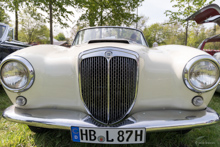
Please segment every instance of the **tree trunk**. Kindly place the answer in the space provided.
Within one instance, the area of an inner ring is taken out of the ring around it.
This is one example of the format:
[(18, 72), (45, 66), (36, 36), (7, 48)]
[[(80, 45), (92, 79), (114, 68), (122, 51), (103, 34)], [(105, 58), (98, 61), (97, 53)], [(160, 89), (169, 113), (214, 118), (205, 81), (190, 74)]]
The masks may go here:
[(18, 13), (16, 9), (15, 10), (15, 40), (18, 40)]
[(214, 24), (214, 27), (213, 34), (216, 35), (216, 24)]
[(50, 18), (50, 43), (53, 44), (53, 20), (52, 7), (52, 1), (50, 1), (49, 6), (50, 16), (49, 20)]
[(103, 1), (101, 0), (101, 6), (100, 19), (100, 26), (104, 25), (103, 24)]
[[(188, 41), (188, 31), (189, 25), (189, 21), (188, 19), (186, 26), (186, 30), (185, 35), (186, 33), (185, 40), (185, 45), (187, 45)], [(186, 8), (188, 9), (187, 14), (190, 14), (190, 0), (188, 0), (187, 3), (188, 7)]]
[[(138, 20), (136, 23), (136, 30), (138, 27)], [(138, 17), (138, 6), (137, 8), (137, 19)]]
[(100, 24), (101, 22), (100, 26), (103, 26), (103, 8), (101, 6), (101, 11), (100, 14), (101, 12)]
[(186, 33), (185, 40), (185, 45), (187, 45), (188, 39), (188, 32), (189, 22), (187, 20), (186, 30), (185, 35)]

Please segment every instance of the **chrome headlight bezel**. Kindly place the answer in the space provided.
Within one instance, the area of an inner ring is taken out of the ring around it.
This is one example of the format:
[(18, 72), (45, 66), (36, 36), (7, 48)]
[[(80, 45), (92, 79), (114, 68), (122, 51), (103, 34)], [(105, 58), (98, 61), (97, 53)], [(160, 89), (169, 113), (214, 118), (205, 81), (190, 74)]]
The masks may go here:
[(4, 67), (4, 65), (10, 62), (17, 62), (23, 65), (26, 69), (28, 73), (28, 77), (27, 81), (25, 85), (19, 88), (12, 88), (8, 86), (5, 84), (3, 79), (2, 78), (2, 74), (0, 74), (0, 77), (2, 85), (8, 90), (14, 92), (20, 92), (28, 90), (33, 84), (34, 83), (35, 75), (34, 69), (32, 65), (31, 65), (29, 61), (28, 62), (25, 58), (18, 56), (9, 56), (5, 58), (1, 63), (0, 68), (0, 72), (2, 72), (2, 67)]
[(203, 93), (211, 90), (217, 87), (220, 81), (220, 79), (219, 77), (217, 81), (216, 79), (216, 83), (211, 86), (211, 87), (204, 89), (199, 88), (194, 86), (190, 81), (189, 77), (190, 71), (193, 66), (199, 62), (204, 61), (208, 61), (214, 64), (217, 68), (219, 73), (220, 73), (220, 66), (217, 60), (213, 57), (209, 55), (201, 55), (197, 56), (193, 58), (186, 64), (184, 69), (183, 72), (183, 80), (187, 88), (188, 88), (194, 92), (199, 93)]

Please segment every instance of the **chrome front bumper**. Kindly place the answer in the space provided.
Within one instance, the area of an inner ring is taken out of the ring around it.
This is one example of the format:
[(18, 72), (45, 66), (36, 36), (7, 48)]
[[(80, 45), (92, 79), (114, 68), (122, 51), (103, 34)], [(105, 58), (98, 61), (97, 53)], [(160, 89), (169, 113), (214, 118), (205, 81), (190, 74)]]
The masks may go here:
[(71, 110), (46, 109), (36, 109), (28, 110), (16, 108), (12, 105), (5, 110), (3, 114), (3, 117), (8, 120), (33, 126), (39, 127), (59, 129), (63, 129), (70, 130), (70, 126), (87, 127), (101, 127), (124, 128), (146, 128), (146, 132), (160, 131), (179, 130), (188, 129), (210, 125), (217, 123), (219, 120), (219, 115), (215, 111), (210, 108), (205, 109), (207, 110), (195, 111), (169, 110), (137, 112), (120, 123), (112, 126), (105, 126), (96, 122), (89, 116), (85, 113)]

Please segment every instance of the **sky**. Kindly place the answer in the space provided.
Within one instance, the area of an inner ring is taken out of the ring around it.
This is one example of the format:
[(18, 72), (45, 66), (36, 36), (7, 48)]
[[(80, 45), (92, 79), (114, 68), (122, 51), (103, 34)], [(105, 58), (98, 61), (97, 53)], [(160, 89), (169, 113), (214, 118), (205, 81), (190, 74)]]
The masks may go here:
[[(172, 5), (176, 4), (173, 1), (171, 4), (170, 0), (145, 0), (142, 4), (138, 9), (138, 16), (143, 15), (150, 18), (146, 24), (148, 26), (155, 23), (162, 23), (169, 20), (169, 18), (163, 13), (167, 10), (176, 11), (176, 9), (172, 8)], [(63, 32), (66, 37), (70, 37), (71, 33), (70, 32), (70, 28), (65, 29), (61, 29), (59, 25), (55, 24), (54, 25), (54, 35), (56, 35), (61, 32)], [(74, 14), (74, 17), (71, 18), (77, 20), (81, 14), (80, 12), (77, 12), (77, 10), (73, 10)], [(13, 13), (10, 13), (11, 20), (14, 22), (15, 19)], [(215, 2), (214, 3), (219, 5), (220, 7), (220, 0), (215, 0)], [(208, 24), (204, 26), (208, 28), (213, 26), (213, 24)], [(70, 27), (72, 25), (73, 27), (72, 23), (69, 22)], [(49, 23), (48, 26), (49, 28)]]
[[(169, 20), (169, 18), (164, 14), (166, 10), (176, 11), (176, 9), (172, 8), (172, 5), (176, 3), (172, 2), (171, 4), (170, 0), (145, 0), (139, 8), (138, 13), (140, 15), (144, 15), (148, 17), (149, 17), (149, 19), (147, 23), (147, 25), (150, 25), (156, 23), (162, 23), (167, 20)], [(215, 2), (214, 3), (219, 5), (220, 7), (220, 0), (215, 0)]]

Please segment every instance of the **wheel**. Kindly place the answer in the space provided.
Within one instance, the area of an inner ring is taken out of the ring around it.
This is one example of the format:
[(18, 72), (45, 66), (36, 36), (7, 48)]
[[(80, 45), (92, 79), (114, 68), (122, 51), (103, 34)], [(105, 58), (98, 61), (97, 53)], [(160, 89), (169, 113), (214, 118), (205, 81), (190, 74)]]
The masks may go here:
[(44, 133), (50, 130), (50, 129), (38, 127), (30, 126), (28, 124), (29, 129), (33, 132), (38, 133)]

